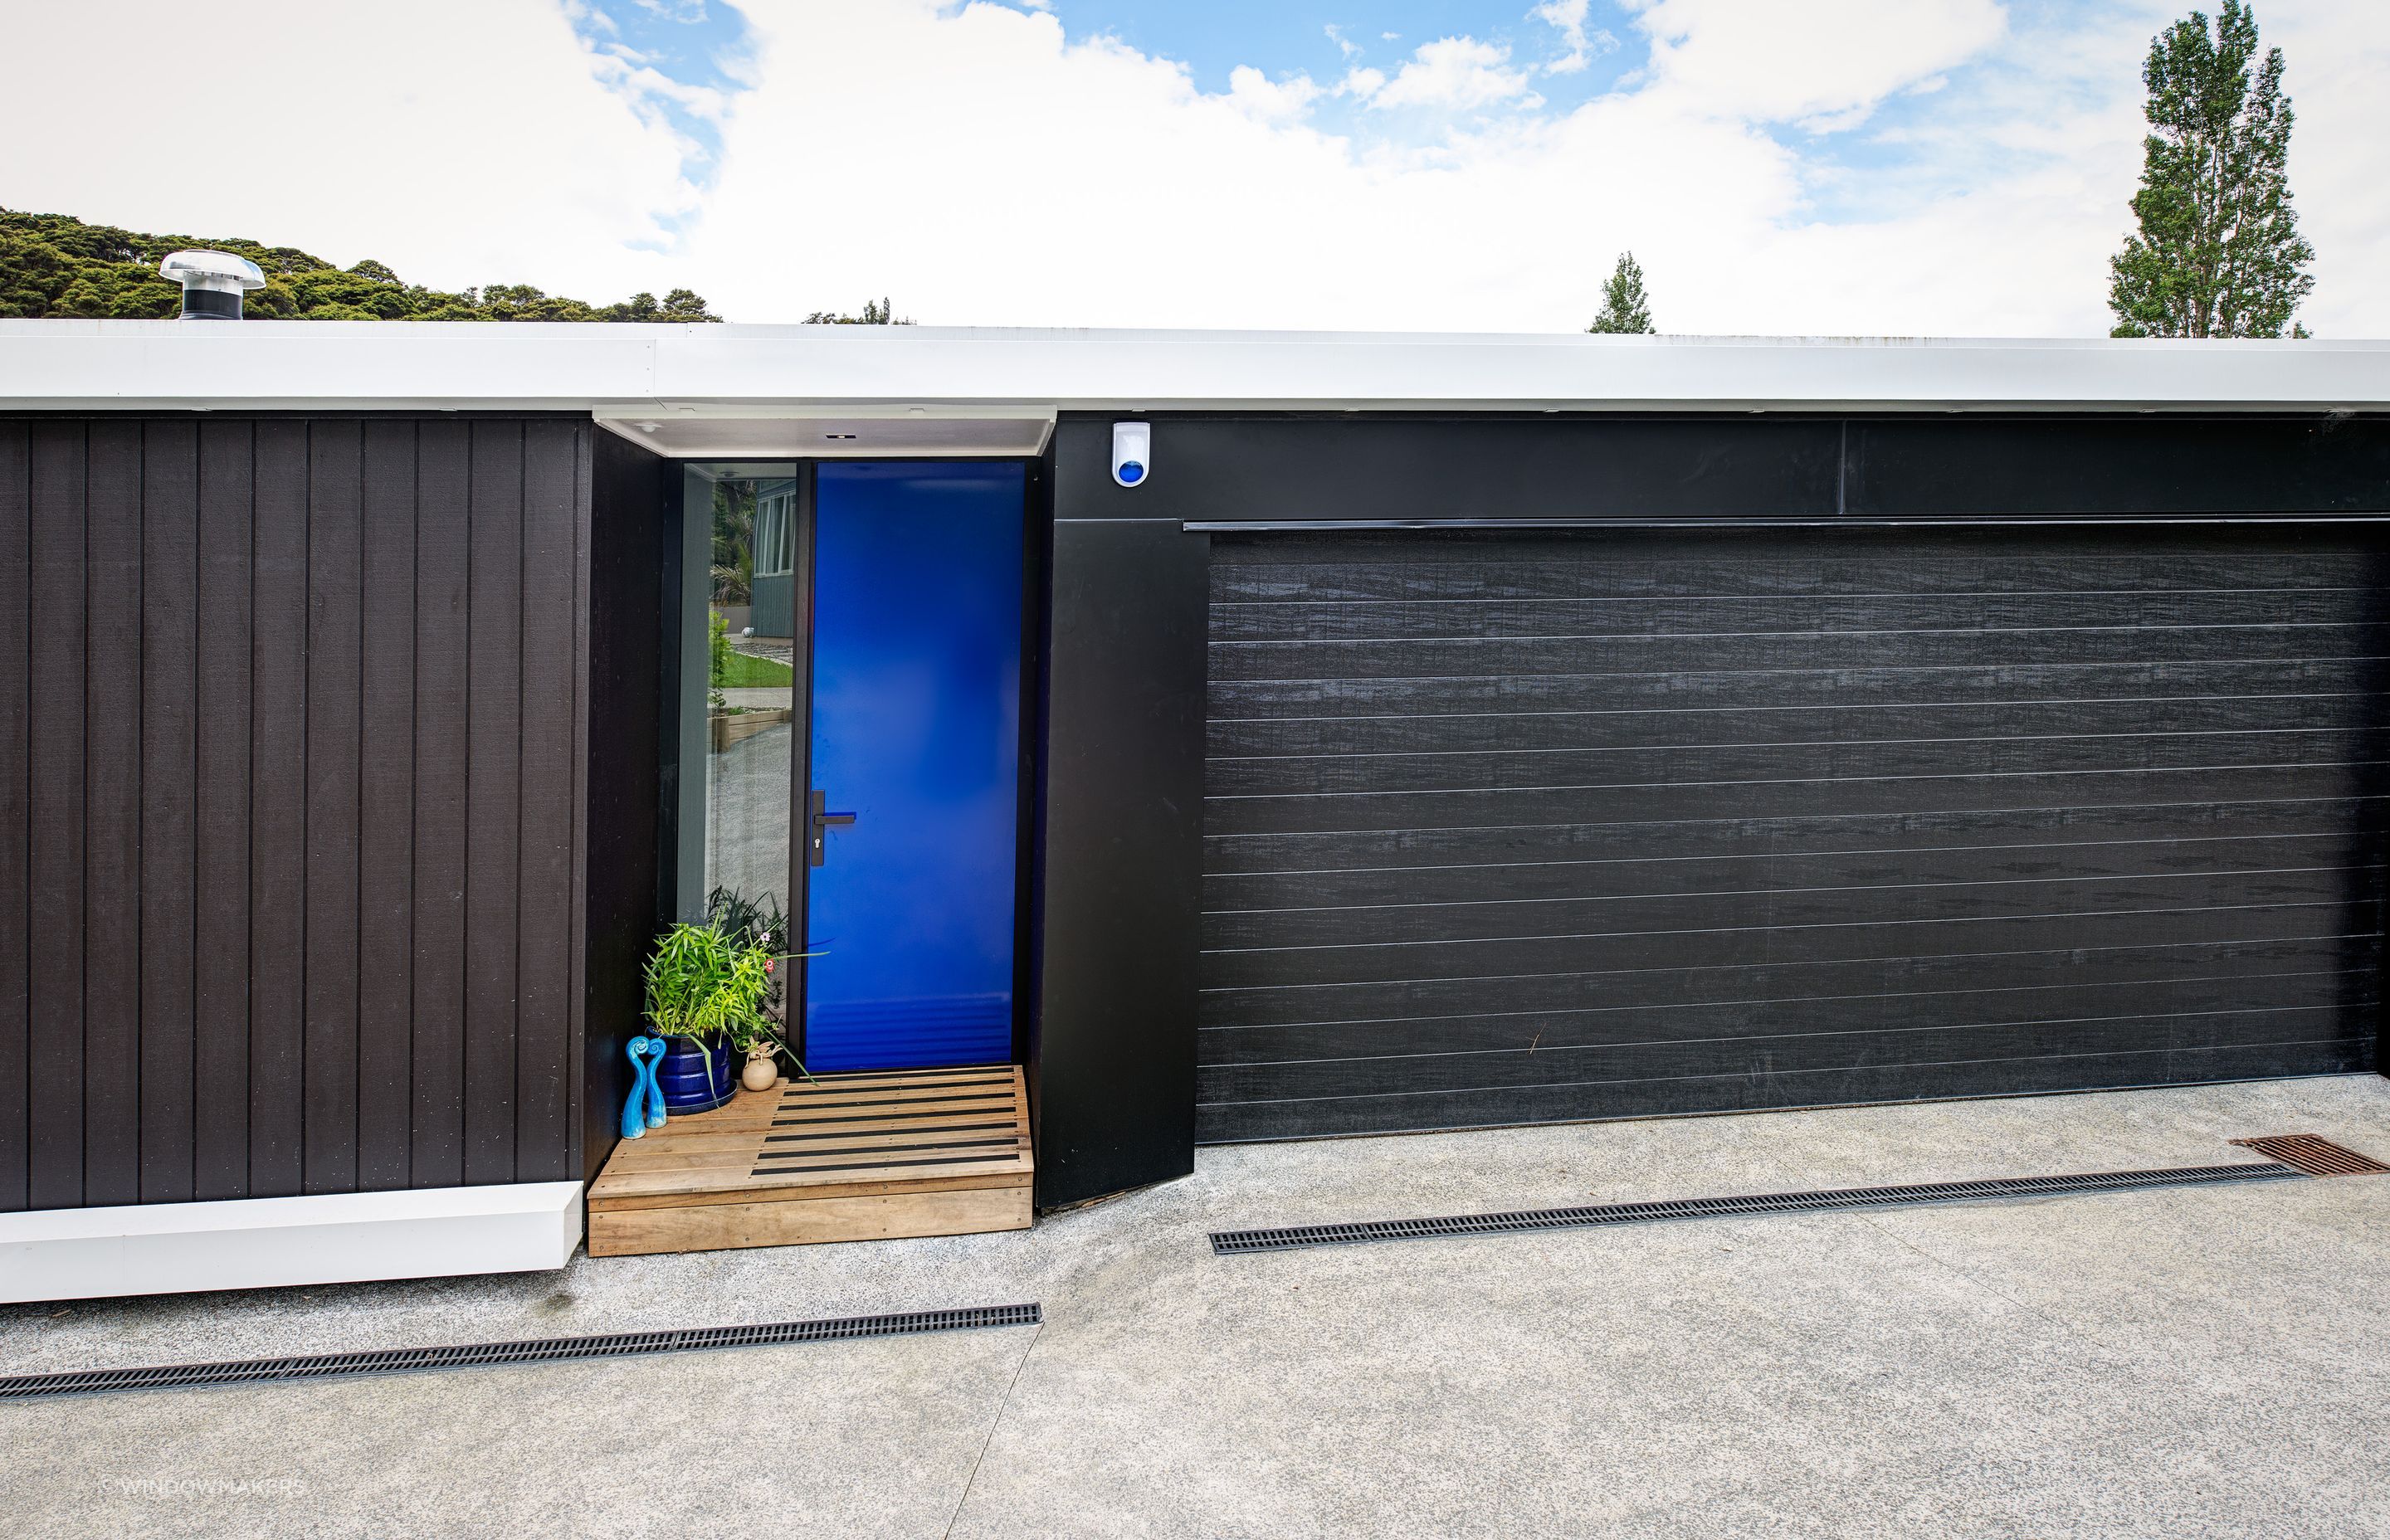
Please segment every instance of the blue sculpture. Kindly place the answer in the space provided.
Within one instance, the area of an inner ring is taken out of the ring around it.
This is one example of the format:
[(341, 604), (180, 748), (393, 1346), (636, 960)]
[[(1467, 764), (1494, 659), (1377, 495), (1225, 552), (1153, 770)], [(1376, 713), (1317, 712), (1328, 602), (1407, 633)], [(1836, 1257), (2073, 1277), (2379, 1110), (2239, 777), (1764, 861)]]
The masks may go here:
[(669, 1049), (669, 1040), (662, 1035), (651, 1035), (648, 1054), (642, 1072), (646, 1092), (646, 1118), (649, 1128), (662, 1128), (668, 1119), (665, 1099), (658, 1079), (660, 1067)]
[(620, 1126), (622, 1138), (639, 1138), (650, 1127), (662, 1127), (665, 1121), (662, 1094), (656, 1081), (656, 1069), (667, 1047), (662, 1038), (642, 1034), (632, 1037), (625, 1049), (635, 1068), (635, 1084), (623, 1108)]

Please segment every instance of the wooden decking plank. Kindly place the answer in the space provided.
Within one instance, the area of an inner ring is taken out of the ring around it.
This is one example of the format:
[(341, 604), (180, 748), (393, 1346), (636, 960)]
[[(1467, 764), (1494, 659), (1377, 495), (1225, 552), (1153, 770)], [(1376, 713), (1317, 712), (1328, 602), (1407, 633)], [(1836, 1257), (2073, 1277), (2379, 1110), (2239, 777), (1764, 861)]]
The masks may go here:
[(977, 1174), (917, 1177), (901, 1183), (861, 1181), (835, 1184), (813, 1184), (798, 1189), (764, 1185), (678, 1193), (630, 1193), (589, 1201), (590, 1213), (656, 1207), (698, 1206), (728, 1202), (774, 1201), (805, 1202), (829, 1197), (1026, 1187), (1029, 1184), (1021, 1173), (996, 1175)]
[(631, 1195), (716, 1192), (750, 1188), (796, 1191), (809, 1187), (842, 1187), (859, 1183), (899, 1186), (913, 1179), (956, 1175), (983, 1175), (1019, 1180), (1033, 1174), (1025, 1162), (1014, 1157), (996, 1160), (912, 1164), (847, 1164), (836, 1169), (814, 1172), (768, 1168), (760, 1175), (753, 1166), (653, 1170), (605, 1174), (589, 1191), (592, 1201)]
[(590, 1255), (603, 1256), (985, 1232), (1030, 1227), (1032, 1221), (1031, 1193), (1022, 1188), (915, 1193), (909, 1196), (852, 1195), (804, 1202), (751, 1201), (592, 1214), (589, 1227)]

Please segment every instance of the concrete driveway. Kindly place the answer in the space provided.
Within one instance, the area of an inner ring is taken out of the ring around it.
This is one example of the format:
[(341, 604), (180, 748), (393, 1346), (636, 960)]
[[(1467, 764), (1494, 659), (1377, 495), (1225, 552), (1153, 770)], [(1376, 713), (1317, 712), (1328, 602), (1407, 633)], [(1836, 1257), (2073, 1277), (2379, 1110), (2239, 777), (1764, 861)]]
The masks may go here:
[(22, 1534), (62, 1535), (1288, 1535), (2382, 1536), (2390, 1531), (2390, 1178), (2340, 1178), (1867, 1213), (1776, 1216), (1214, 1258), (1207, 1229), (1582, 1202), (2231, 1161), (2231, 1136), (2311, 1131), (2390, 1158), (2390, 1082), (2370, 1076), (2176, 1090), (1208, 1149), (1192, 1179), (1047, 1220), (1027, 1235), (590, 1262), (550, 1275), (0, 1310), (0, 1367), (18, 1371), (1042, 1301), (1043, 1328), (300, 1385), (125, 1394), (0, 1407), (0, 1506)]

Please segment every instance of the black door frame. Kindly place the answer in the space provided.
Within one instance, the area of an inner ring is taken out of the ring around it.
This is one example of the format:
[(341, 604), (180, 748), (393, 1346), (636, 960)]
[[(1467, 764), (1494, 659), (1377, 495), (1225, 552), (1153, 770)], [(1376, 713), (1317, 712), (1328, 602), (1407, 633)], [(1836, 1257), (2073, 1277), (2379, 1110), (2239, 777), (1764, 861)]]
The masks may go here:
[(797, 464), (791, 584), (792, 684), (788, 851), (790, 877), (787, 916), (789, 953), (783, 988), (783, 1041), (801, 1065), (805, 1058), (804, 999), (809, 968), (803, 956), (809, 948), (810, 882), (809, 849), (815, 831), (811, 823), (813, 681), (816, 460), (807, 459)]

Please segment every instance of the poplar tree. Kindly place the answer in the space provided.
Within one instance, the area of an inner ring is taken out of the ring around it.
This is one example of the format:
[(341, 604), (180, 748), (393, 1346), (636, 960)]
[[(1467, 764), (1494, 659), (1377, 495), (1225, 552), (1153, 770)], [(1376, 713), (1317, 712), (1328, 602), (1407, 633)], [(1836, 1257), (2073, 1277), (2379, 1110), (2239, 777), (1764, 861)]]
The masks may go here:
[(2285, 170), (2294, 112), (2281, 87), (2284, 58), (2277, 46), (2257, 62), (2258, 34), (2254, 13), (2240, 0), (2226, 0), (2212, 33), (2206, 15), (2196, 10), (2155, 37), (2144, 69), (2148, 134), (2140, 187), (2131, 203), (2139, 226), (2112, 262), (2111, 308), (2117, 319), (2115, 337), (2280, 338), (2315, 281), (2305, 270), (2315, 252), (2299, 234)]
[(1654, 332), (1642, 270), (1630, 250), (1620, 255), (1611, 276), (1604, 285), (1602, 308), (1587, 330), (1593, 333), (1627, 334), (1650, 334)]

